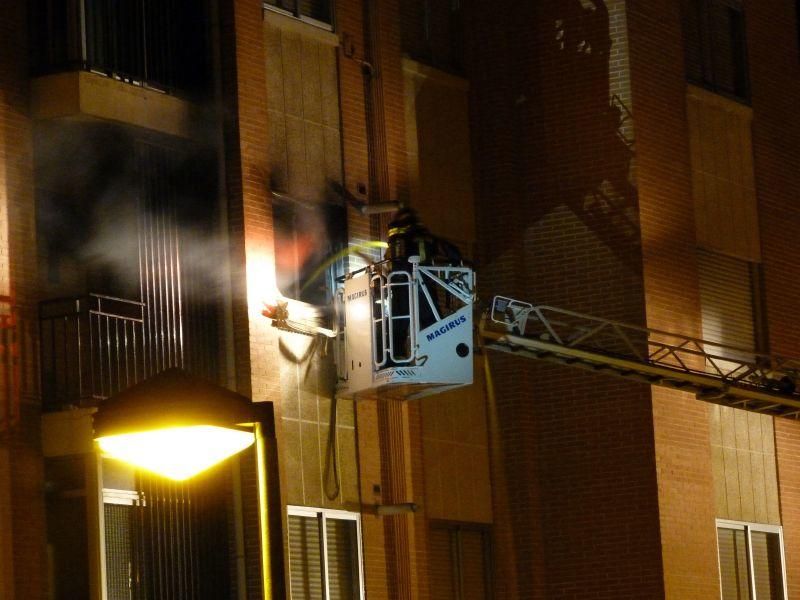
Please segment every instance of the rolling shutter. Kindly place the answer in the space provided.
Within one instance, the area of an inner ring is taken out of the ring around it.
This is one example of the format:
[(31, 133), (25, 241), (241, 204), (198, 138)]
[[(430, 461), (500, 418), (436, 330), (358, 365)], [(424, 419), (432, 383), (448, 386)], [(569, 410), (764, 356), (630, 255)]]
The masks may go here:
[(325, 520), (327, 547), (327, 556), (329, 600), (355, 600), (360, 597), (358, 589), (358, 579), (355, 567), (358, 563), (357, 550), (357, 526), (355, 521), (334, 519), (329, 518)]
[(750, 264), (746, 261), (703, 250), (698, 250), (698, 265), (702, 319), (702, 336), (704, 340), (717, 341), (727, 346), (733, 346), (746, 350), (738, 352), (725, 348), (709, 347), (710, 351), (721, 356), (742, 360), (752, 360), (752, 354), (745, 351), (755, 347), (754, 308)]
[(324, 597), (323, 590), (321, 542), (319, 522), (316, 517), (289, 515), (289, 532), (288, 530), (291, 595), (291, 600), (319, 600)]
[(727, 600), (750, 600), (749, 590), (746, 539), (746, 532), (742, 529), (718, 528), (718, 543), (722, 599)]

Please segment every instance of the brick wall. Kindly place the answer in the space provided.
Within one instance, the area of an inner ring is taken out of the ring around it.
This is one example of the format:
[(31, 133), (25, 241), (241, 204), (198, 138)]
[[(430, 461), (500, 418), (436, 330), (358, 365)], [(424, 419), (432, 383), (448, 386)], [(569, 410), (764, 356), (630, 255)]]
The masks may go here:
[[(276, 335), (260, 312), (263, 302), (270, 300), (275, 288), (272, 212), (269, 190), (266, 82), (263, 21), (261, 4), (247, 1), (233, 0), (221, 6), (221, 43), (223, 103), (225, 107), (224, 132), (226, 185), (228, 200), (228, 220), (231, 250), (232, 308), (237, 391), (257, 401), (273, 401), (280, 396), (279, 370), (270, 367), (278, 364)], [(256, 486), (254, 465), (249, 457), (243, 460), (242, 490), (245, 524), (245, 541), (248, 597), (261, 597)], [(282, 557), (273, 553), (272, 560), (277, 570), (281, 568)], [(273, 577), (273, 588), (278, 591), (284, 587), (280, 578)], [(280, 424), (280, 404), (275, 402), (275, 421)], [(279, 448), (281, 443), (280, 428), (277, 430)]]
[[(631, 0), (628, 12), (633, 113), (636, 123), (637, 176), (642, 237), (645, 302), (648, 326), (698, 336), (700, 332), (700, 312), (695, 261), (696, 246), (689, 162), (682, 38), (678, 3)], [(653, 407), (665, 594), (666, 598), (710, 598), (718, 594), (712, 475), (709, 442), (708, 408), (691, 397), (676, 392), (653, 388)]]
[[(800, 93), (800, 51), (798, 47), (796, 3), (769, 0), (747, 3), (746, 21), (753, 115), (753, 143), (759, 212), (769, 343), (773, 352), (800, 357), (800, 323), (797, 318), (797, 298), (800, 293), (800, 273), (796, 258), (800, 253), (800, 241), (795, 233), (800, 227), (800, 213), (796, 210), (800, 185), (800, 120), (797, 116), (796, 104)], [(796, 423), (778, 419), (775, 423), (776, 447), (782, 523), (783, 522), (789, 598), (800, 595), (800, 502), (798, 474), (800, 470), (800, 454), (798, 450), (800, 431)]]
[[(637, 191), (633, 183), (632, 124), (626, 111), (631, 109), (624, 2), (597, 3), (594, 12), (580, 3), (547, 2), (527, 5), (509, 14), (475, 14), (467, 34), (473, 41), (467, 67), (472, 83), (481, 276), (484, 297), (499, 293), (634, 323), (645, 322)], [(663, 597), (653, 412), (649, 388), (565, 368), (511, 358), (490, 356), (495, 393), (490, 414), (490, 430), (493, 449), (495, 583), (499, 598)]]
[[(370, 201), (408, 201), (408, 178), (405, 139), (403, 81), (401, 57), (400, 3), (395, 0), (385, 0), (380, 2), (343, 2), (336, 6), (337, 27), (342, 43), (339, 49), (339, 69), (345, 187), (358, 198)], [(357, 420), (362, 504), (417, 501), (421, 446), (417, 411), (392, 405), (393, 401), (378, 399), (376, 406), (361, 402), (357, 406)], [(426, 596), (425, 572), (417, 566), (424, 555), (424, 522), (421, 516), (376, 517), (364, 513), (362, 522), (366, 589), (370, 598), (414, 598)], [(349, 223), (351, 243), (385, 238), (387, 217), (364, 219), (351, 213)]]
[(779, 483), (779, 491), (781, 506), (781, 516), (783, 528), (786, 572), (789, 598), (797, 597), (800, 592), (800, 544), (797, 540), (800, 536), (800, 468), (800, 424), (786, 419), (775, 419), (775, 436), (776, 454)]
[(0, 141), (0, 213), (6, 222), (0, 231), (0, 260), (3, 272), (0, 276), (1, 294), (10, 294), (19, 307), (22, 323), (30, 325), (20, 332), (23, 366), (22, 408), (19, 424), (8, 433), (0, 433), (0, 444), (8, 450), (9, 462), (6, 481), (10, 489), (0, 490), (9, 503), (11, 525), (10, 540), (13, 563), (0, 566), (0, 576), (12, 578), (1, 587), (13, 597), (35, 600), (45, 597), (47, 588), (42, 463), (39, 436), (39, 399), (36, 392), (38, 388), (34, 321), (37, 284), (35, 250), (33, 185), (32, 181), (31, 126), (28, 116), (27, 45), (26, 6), (24, 2), (3, 2), (0, 8)]

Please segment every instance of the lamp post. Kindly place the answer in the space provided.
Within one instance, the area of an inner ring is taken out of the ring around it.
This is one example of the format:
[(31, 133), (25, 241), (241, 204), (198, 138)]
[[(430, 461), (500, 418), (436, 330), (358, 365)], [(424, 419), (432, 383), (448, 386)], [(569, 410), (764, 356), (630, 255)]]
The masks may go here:
[(272, 598), (273, 565), (271, 560), (270, 539), (280, 534), (278, 529), (270, 535), (270, 522), (277, 523), (271, 516), (266, 445), (266, 437), (274, 437), (274, 420), (271, 403), (254, 403), (242, 395), (190, 375), (181, 369), (173, 368), (160, 373), (110, 398), (101, 404), (94, 416), (95, 440), (104, 454), (177, 481), (185, 480), (255, 444), (258, 492), (259, 535), (261, 555), (261, 575), (264, 598)]

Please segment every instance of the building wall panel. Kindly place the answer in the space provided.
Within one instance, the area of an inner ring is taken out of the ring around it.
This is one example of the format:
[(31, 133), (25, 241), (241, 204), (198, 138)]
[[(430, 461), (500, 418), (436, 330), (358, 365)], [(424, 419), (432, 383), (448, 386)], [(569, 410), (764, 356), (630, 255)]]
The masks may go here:
[[(630, 45), (632, 107), (636, 129), (637, 175), (642, 244), (645, 306), (648, 326), (697, 337), (701, 335), (701, 318), (696, 261), (696, 245), (689, 139), (686, 108), (686, 80), (684, 74), (680, 3), (631, 0), (627, 2)], [(717, 565), (712, 457), (707, 407), (690, 396), (673, 391), (653, 388), (654, 421), (659, 492), (659, 509), (665, 598), (715, 598), (719, 593)]]

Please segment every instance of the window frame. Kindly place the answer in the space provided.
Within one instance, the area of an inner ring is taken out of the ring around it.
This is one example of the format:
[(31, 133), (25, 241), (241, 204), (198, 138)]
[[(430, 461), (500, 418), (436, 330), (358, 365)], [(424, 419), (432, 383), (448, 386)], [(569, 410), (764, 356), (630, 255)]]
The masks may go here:
[[(316, 307), (327, 306), (334, 302), (338, 287), (337, 282), (349, 272), (347, 254), (341, 253), (349, 247), (347, 224), (347, 209), (343, 204), (327, 201), (313, 204), (305, 203), (283, 193), (273, 192), (273, 227), (275, 231), (276, 243), (281, 234), (291, 238), (296, 249), (298, 234), (304, 231), (298, 227), (298, 217), (301, 210), (324, 214), (325, 235), (332, 245), (331, 252), (326, 261), (336, 257), (323, 271), (320, 263), (311, 273), (316, 273), (316, 277), (309, 279), (303, 277), (305, 263), (301, 264), (295, 255), (293, 262), (291, 288), (286, 287), (282, 277), (288, 273), (278, 268), (276, 262), (276, 288), (281, 297), (308, 306)], [(308, 283), (323, 278), (326, 290), (325, 298), (303, 298), (303, 291)], [(333, 229), (331, 226), (336, 219), (341, 219), (342, 228)], [(276, 246), (275, 255), (277, 261), (279, 251)], [(332, 210), (340, 210), (338, 215), (333, 214)], [(340, 238), (336, 238), (336, 233), (342, 234)]]
[[(747, 552), (748, 574), (748, 583), (752, 600), (758, 600), (755, 587), (755, 580), (754, 576), (755, 568), (752, 550), (752, 542), (751, 531), (776, 534), (779, 540), (781, 567), (783, 598), (789, 599), (786, 572), (786, 563), (783, 530), (782, 526), (751, 522), (722, 519), (716, 519), (716, 529), (731, 529), (745, 532)], [(720, 594), (722, 594), (722, 571), (719, 548), (717, 548), (718, 574), (720, 581)]]
[(493, 577), (494, 557), (492, 538), (492, 525), (488, 523), (469, 522), (444, 519), (431, 519), (429, 523), (429, 530), (447, 531), (454, 571), (452, 574), (455, 592), (458, 599), (463, 598), (464, 581), (463, 549), (462, 542), (462, 532), (466, 531), (480, 534), (484, 563), (484, 571), (483, 575), (485, 584), (486, 600), (490, 600), (495, 597)]
[[(749, 56), (747, 40), (747, 17), (742, 0), (683, 0), (682, 28), (684, 59), (684, 74), (687, 81), (691, 84), (698, 86), (742, 104), (751, 105), (751, 86)], [(719, 56), (712, 45), (713, 31), (711, 20), (711, 8), (715, 6), (724, 6), (738, 13), (742, 23), (741, 30), (741, 50), (743, 65), (742, 93), (726, 90), (717, 81), (717, 63)], [(689, 40), (687, 33), (687, 25), (689, 17), (689, 12), (694, 12), (698, 31), (698, 50), (700, 57), (700, 66), (701, 74), (699, 79), (690, 75), (688, 58)]]
[(335, 21), (335, 0), (329, 0), (329, 14), (330, 22), (321, 21), (305, 15), (300, 12), (300, 7), (299, 0), (295, 0), (295, 7), (294, 11), (273, 4), (267, 0), (263, 0), (262, 3), (263, 10), (272, 12), (289, 17), (318, 28), (333, 32), (335, 29), (334, 25)]
[[(326, 521), (330, 519), (355, 522), (356, 528), (356, 553), (357, 561), (359, 600), (366, 600), (364, 579), (361, 517), (359, 513), (342, 510), (293, 505), (286, 505), (286, 522), (287, 542), (289, 533), (289, 517), (296, 516), (317, 519), (320, 534), (322, 563), (321, 568), (324, 587), (325, 599), (330, 598), (328, 571), (328, 546)], [(289, 557), (289, 573), (291, 573), (291, 557)], [(289, 588), (289, 598), (291, 598), (291, 582)]]

